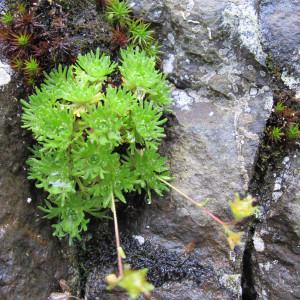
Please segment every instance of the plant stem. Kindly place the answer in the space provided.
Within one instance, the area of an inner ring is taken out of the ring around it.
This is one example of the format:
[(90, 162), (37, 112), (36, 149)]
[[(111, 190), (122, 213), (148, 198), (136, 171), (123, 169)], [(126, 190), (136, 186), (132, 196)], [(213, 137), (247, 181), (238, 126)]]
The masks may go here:
[(193, 199), (177, 188), (165, 180), (157, 176), (158, 179), (171, 188), (188, 200), (195, 205), (200, 208), (208, 215), (218, 223), (223, 226), (226, 226), (226, 223), (224, 222), (216, 216), (210, 211), (202, 206), (201, 207), (201, 203), (198, 202)]
[(115, 199), (113, 193), (112, 194), (112, 200), (111, 209), (113, 213), (114, 225), (115, 234), (117, 255), (118, 269), (119, 277), (122, 277), (123, 275), (123, 270), (122, 257), (121, 257), (119, 249), (121, 248), (119, 231), (117, 215), (116, 210), (115, 203)]
[(205, 207), (201, 207), (202, 210), (213, 219), (221, 225), (223, 226), (227, 226), (227, 224), (221, 220), (221, 219), (216, 216), (210, 211), (206, 208)]

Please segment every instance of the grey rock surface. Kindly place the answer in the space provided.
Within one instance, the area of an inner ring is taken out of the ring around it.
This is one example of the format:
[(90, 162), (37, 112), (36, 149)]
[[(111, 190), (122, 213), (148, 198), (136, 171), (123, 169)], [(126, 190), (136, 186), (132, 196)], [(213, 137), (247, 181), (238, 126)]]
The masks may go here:
[(271, 52), (274, 63), (280, 66), (284, 71), (284, 78), (287, 84), (291, 87), (296, 87), (300, 90), (300, 9), (300, 0), (264, 0), (260, 2), (259, 11), (260, 29), (261, 27), (263, 47), (267, 50)]
[[(197, 201), (210, 198), (207, 208), (225, 220), (230, 220), (228, 201), (235, 192), (246, 193), (252, 176), (259, 143), (272, 108), (273, 96), (268, 84), (268, 77), (263, 66), (266, 55), (263, 51), (255, 1), (187, 1), (168, 0), (164, 1), (130, 1), (134, 12), (145, 19), (156, 23), (164, 51), (163, 67), (173, 85), (172, 97), (175, 120), (169, 133), (169, 139), (163, 149), (169, 158), (172, 173), (175, 178), (174, 185)], [(203, 263), (214, 267), (216, 284), (222, 286), (224, 291), (220, 298), (216, 295), (211, 295), (209, 289), (203, 292), (202, 299), (236, 299), (240, 298), (241, 251), (231, 252), (228, 246), (221, 227), (175, 192), (171, 192), (168, 199), (158, 200), (146, 211), (142, 223), (141, 233), (171, 249), (180, 249), (185, 244), (194, 241), (202, 256)]]
[[(273, 105), (273, 95), (269, 85), (269, 77), (264, 66), (267, 55), (264, 50), (270, 50), (278, 64), (293, 74), (299, 73), (299, 57), (295, 49), (299, 49), (298, 26), (298, 1), (214, 0), (129, 0), (135, 14), (153, 23), (163, 50), (162, 66), (172, 85), (173, 110), (174, 114), (167, 129), (168, 136), (161, 150), (169, 157), (174, 185), (196, 200), (210, 199), (206, 207), (224, 220), (230, 220), (228, 201), (235, 192), (246, 193), (253, 174), (258, 147)], [(30, 203), (30, 189), (23, 166), (25, 150), (24, 138), (20, 129), (18, 104), (15, 99), (15, 84), (9, 83), (0, 91), (1, 117), (0, 122), (1, 172), (0, 189), (0, 299), (44, 299), (57, 288), (57, 280), (68, 275), (68, 266), (61, 252), (62, 247), (57, 240), (51, 238), (51, 228), (47, 222), (42, 221), (35, 208), (37, 203)], [(147, 241), (186, 256), (186, 245), (193, 244), (202, 266), (214, 269), (202, 284), (197, 284), (191, 280), (176, 282), (166, 279), (164, 284), (156, 289), (151, 298), (168, 300), (195, 299), (214, 300), (241, 299), (241, 260), (243, 253), (243, 246), (231, 252), (221, 227), (175, 192), (162, 199), (157, 199), (132, 222), (133, 231)], [(299, 266), (297, 262), (300, 247), (296, 242), (299, 238), (299, 194), (296, 187), (299, 183), (299, 162), (295, 159), (285, 181), (290, 183), (284, 195), (274, 191), (278, 205), (258, 228), (254, 237), (254, 266), (257, 276), (255, 287), (261, 299), (299, 299)], [(93, 29), (103, 26), (97, 20), (92, 23), (98, 13), (93, 9), (87, 22), (80, 14), (74, 18), (79, 32), (87, 35), (88, 41), (83, 40), (79, 48), (99, 46), (102, 37), (97, 41)], [(86, 290), (88, 296), (98, 294), (96, 283), (105, 276), (101, 271), (88, 274)], [(5, 84), (10, 80), (5, 68), (0, 65), (0, 76)], [(127, 299), (119, 294), (112, 294), (108, 299)], [(286, 80), (292, 81), (297, 79), (286, 74)], [(281, 18), (288, 19), (288, 23), (277, 21)]]
[(36, 208), (37, 204), (31, 195), (31, 188), (27, 179), (24, 167), (24, 161), (28, 153), (24, 133), (20, 128), (20, 106), (16, 97), (16, 82), (10, 82), (9, 66), (1, 63), (0, 68), (0, 190), (0, 300), (36, 300), (47, 299), (51, 291), (57, 289), (58, 280), (67, 277), (69, 267), (61, 252), (61, 245), (51, 235), (51, 228), (49, 223), (41, 219)]
[(300, 194), (299, 190), (300, 182), (300, 153), (296, 152), (289, 157), (285, 157), (282, 164), (282, 172), (278, 175), (274, 185), (273, 199), (273, 203), (264, 221), (256, 227), (255, 234), (253, 238), (254, 249), (252, 258), (253, 262), (255, 289), (258, 294), (258, 299), (270, 299), (274, 300), (285, 299), (300, 299)]

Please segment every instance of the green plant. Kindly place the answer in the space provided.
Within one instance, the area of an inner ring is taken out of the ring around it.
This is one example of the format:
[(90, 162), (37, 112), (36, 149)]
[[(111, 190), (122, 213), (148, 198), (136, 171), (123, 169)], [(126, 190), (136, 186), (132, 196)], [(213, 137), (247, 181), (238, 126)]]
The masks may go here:
[(14, 21), (14, 17), (13, 16), (10, 12), (8, 12), (4, 13), (1, 17), (1, 21), (4, 25), (8, 26), (12, 25), (13, 21)]
[(26, 82), (25, 80), (27, 86), (30, 87), (34, 87), (36, 84), (36, 82), (34, 78), (30, 77), (26, 78)]
[(19, 3), (16, 8), (17, 12), (20, 14), (24, 14), (26, 11), (26, 4), (24, 3)]
[(19, 34), (13, 35), (14, 39), (14, 44), (20, 47), (27, 47), (29, 45), (31, 37), (31, 35), (26, 33), (23, 33)]
[(130, 42), (135, 46), (139, 46), (143, 48), (148, 48), (154, 40), (153, 35), (153, 30), (149, 30), (150, 25), (143, 22), (139, 20), (132, 20), (129, 24)]
[(284, 134), (281, 128), (277, 127), (271, 127), (269, 133), (270, 131), (270, 136), (272, 141), (277, 142), (279, 142)]
[(278, 101), (280, 102), (277, 102), (274, 108), (275, 113), (282, 113), (286, 107), (283, 103), (284, 102)]
[(144, 49), (148, 56), (154, 57), (158, 57), (160, 52), (160, 48), (161, 48), (157, 42), (155, 40), (154, 42), (150, 44)]
[[(31, 130), (39, 145), (34, 148), (33, 155), (28, 161), (30, 169), (28, 178), (36, 180), (37, 187), (42, 188), (48, 192), (48, 196), (42, 209), (49, 219), (56, 219), (54, 235), (61, 237), (68, 235), (70, 239), (79, 238), (82, 231), (86, 231), (89, 220), (88, 215), (103, 217), (116, 199), (126, 203), (124, 193), (145, 190), (151, 198), (151, 189), (160, 194), (167, 189), (166, 185), (158, 179), (157, 175), (165, 179), (169, 178), (165, 159), (158, 154), (157, 149), (164, 134), (162, 124), (166, 121), (162, 116), (162, 111), (168, 103), (164, 100), (160, 103), (158, 96), (154, 102), (151, 91), (142, 94), (138, 92), (144, 89), (138, 81), (134, 86), (126, 84), (126, 77), (123, 85), (118, 88), (106, 85), (105, 81), (117, 67), (108, 57), (97, 52), (79, 56), (76, 64), (66, 68), (60, 67), (47, 75), (45, 81), (35, 93), (29, 97), (29, 102), (22, 101), (24, 110), (23, 119), (23, 127)], [(119, 67), (122, 73), (139, 74), (142, 65), (149, 66), (143, 70), (144, 77), (161, 79), (165, 86), (165, 93), (169, 90), (162, 74), (150, 67), (155, 62), (141, 51), (129, 49), (123, 52), (123, 65)], [(143, 57), (143, 65), (134, 64), (129, 67), (127, 57), (135, 61)], [(167, 94), (163, 99), (169, 99)], [(122, 153), (117, 149), (123, 148)]]
[(147, 269), (133, 270), (129, 269), (126, 265), (125, 267), (124, 274), (123, 276), (118, 278), (113, 274), (108, 275), (106, 279), (108, 283), (109, 284), (108, 289), (112, 289), (118, 286), (122, 288), (126, 289), (131, 299), (137, 299), (140, 294), (142, 293), (148, 298), (150, 298), (150, 293), (153, 289), (154, 291), (154, 286), (151, 284), (147, 282), (146, 278), (148, 270)]
[(155, 69), (156, 61), (156, 57), (149, 57), (145, 51), (140, 51), (138, 48), (134, 49), (132, 47), (131, 51), (121, 50), (122, 65), (120, 69), (124, 82), (124, 86), (135, 93), (138, 98), (142, 98), (146, 95), (155, 105), (163, 107), (170, 104), (170, 100), (169, 96), (170, 92), (169, 86), (166, 83), (165, 76), (161, 73)]
[(289, 126), (287, 130), (287, 136), (289, 140), (294, 140), (299, 138), (300, 136), (299, 125), (297, 124), (291, 123), (293, 124), (289, 124)]
[(12, 60), (12, 66), (15, 70), (20, 71), (22, 70), (24, 65), (24, 61), (23, 60), (19, 58), (14, 58), (16, 59)]
[(242, 199), (238, 193), (234, 193), (234, 199), (229, 202), (232, 214), (234, 218), (234, 222), (225, 222), (215, 215), (208, 209), (205, 206), (210, 199), (206, 199), (205, 201), (199, 202), (193, 199), (177, 188), (173, 185), (162, 178), (158, 177), (158, 179), (182, 196), (191, 203), (202, 210), (202, 212), (209, 216), (213, 220), (217, 223), (222, 226), (227, 239), (229, 245), (232, 250), (241, 243), (241, 239), (244, 232), (236, 232), (232, 230), (232, 226), (243, 219), (251, 216), (257, 212), (258, 208), (254, 206), (255, 200), (250, 194), (243, 198)]
[(32, 77), (37, 76), (40, 70), (38, 61), (34, 58), (32, 56), (29, 60), (25, 60), (24, 64), (24, 68), (25, 74)]
[[(29, 91), (34, 82), (39, 83), (42, 78), (42, 70), (48, 70), (59, 61), (69, 63), (72, 58), (69, 49), (68, 44), (64, 38), (62, 31), (62, 27), (64, 27), (65, 17), (62, 11), (59, 11), (57, 16), (55, 16), (51, 22), (47, 22), (45, 18), (41, 18), (40, 10), (32, 9), (31, 4), (26, 4), (22, 3), (18, 5), (12, 5), (10, 10), (0, 19), (0, 39), (3, 51), (11, 63), (12, 67), (20, 72), (23, 76), (26, 90)], [(33, 60), (34, 58), (39, 65), (38, 76), (34, 75), (34, 79), (27, 77), (34, 71)], [(27, 68), (23, 69), (25, 60), (27, 63)], [(13, 22), (9, 21), (13, 18)]]
[(126, 1), (114, 0), (109, 0), (107, 4), (106, 13), (106, 17), (109, 23), (117, 25), (119, 25), (122, 27), (126, 26), (129, 20), (129, 15), (131, 11)]

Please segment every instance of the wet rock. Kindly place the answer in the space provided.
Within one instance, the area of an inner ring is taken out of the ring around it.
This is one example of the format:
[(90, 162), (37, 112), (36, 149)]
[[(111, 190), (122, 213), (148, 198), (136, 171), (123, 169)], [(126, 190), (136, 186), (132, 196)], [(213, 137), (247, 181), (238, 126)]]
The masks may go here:
[[(214, 269), (205, 267), (202, 265), (199, 251), (185, 248), (174, 250), (170, 250), (157, 244), (154, 240), (150, 240), (140, 236), (138, 240), (136, 236), (132, 236), (125, 232), (121, 233), (122, 246), (126, 254), (126, 258), (125, 263), (130, 265), (132, 269), (148, 268), (148, 280), (157, 288), (156, 297), (161, 289), (164, 290), (165, 284), (170, 283), (169, 287), (178, 282), (187, 281), (193, 282), (197, 289), (202, 289), (205, 295), (207, 285), (211, 287), (210, 291), (215, 295), (216, 299), (222, 299), (223, 292), (222, 286), (212, 281)], [(86, 279), (84, 287), (85, 291), (85, 297), (90, 300), (105, 299), (115, 299), (116, 295), (124, 297), (116, 299), (128, 299), (119, 291), (113, 291), (107, 292), (106, 287), (105, 278), (108, 274), (116, 272), (116, 254), (114, 249), (115, 241), (111, 234), (112, 224), (107, 224), (107, 227), (100, 226), (94, 227), (97, 224), (93, 224), (93, 237), (85, 241), (80, 257), (81, 264), (85, 273)]]
[(51, 291), (57, 289), (58, 280), (67, 277), (69, 265), (62, 252), (60, 242), (51, 236), (51, 228), (49, 222), (42, 220), (41, 216), (36, 207), (39, 201), (31, 193), (31, 186), (26, 178), (25, 161), (28, 154), (28, 140), (23, 135), (20, 126), (20, 105), (16, 98), (18, 94), (16, 86), (19, 82), (13, 77), (12, 82), (7, 83), (11, 76), (9, 68), (5, 63), (0, 65), (4, 67), (0, 71), (0, 150), (1, 154), (0, 161), (0, 283), (0, 298), (4, 300), (20, 300), (29, 299), (36, 300), (47, 299)]
[(260, 13), (260, 26), (263, 39), (262, 39), (264, 47), (266, 50), (271, 52), (273, 63), (283, 69), (284, 73), (283, 80), (292, 88), (298, 87), (300, 91), (300, 82), (299, 78), (300, 74), (300, 38), (299, 40), (300, 32), (300, 6), (298, 0), (267, 0), (263, 1), (260, 1), (260, 5), (259, 9)]
[[(169, 139), (162, 149), (169, 157), (172, 174), (175, 178), (174, 185), (198, 201), (209, 198), (208, 208), (223, 219), (229, 220), (228, 200), (235, 192), (246, 193), (252, 176), (258, 146), (272, 108), (273, 97), (263, 65), (266, 55), (262, 49), (258, 15), (254, 1), (179, 1), (175, 0), (157, 1), (135, 1), (130, 2), (135, 13), (147, 20), (156, 22), (158, 35), (164, 50), (163, 67), (173, 85), (172, 97), (175, 120), (168, 132)], [(145, 212), (140, 221), (140, 234), (153, 238), (158, 243), (169, 249), (178, 249), (194, 240), (200, 252), (201, 263), (214, 268), (214, 282), (222, 284), (224, 288), (222, 299), (238, 298), (240, 294), (240, 259), (243, 247), (235, 252), (230, 252), (221, 228), (194, 206), (186, 201), (175, 192), (171, 192), (165, 199), (156, 200)], [(202, 299), (218, 299), (210, 291), (206, 290)], [(160, 11), (159, 17), (155, 16), (154, 11)], [(230, 294), (234, 285), (234, 296)], [(234, 277), (236, 284), (231, 284)]]
[(300, 160), (299, 151), (283, 160), (281, 173), (277, 175), (277, 180), (275, 180), (272, 204), (263, 222), (257, 226), (253, 240), (254, 247), (252, 256), (254, 277), (254, 287), (258, 295), (258, 299), (300, 299), (299, 277), (300, 271), (300, 197), (299, 189), (300, 181)]
[(188, 300), (211, 299), (223, 299), (224, 295), (221, 288), (217, 288), (215, 282), (207, 280), (204, 285), (200, 286), (196, 284), (192, 281), (187, 281), (171, 283), (167, 283), (160, 287), (154, 290), (151, 300)]
[(85, 0), (83, 1), (69, 1), (70, 5), (65, 8), (65, 12), (69, 12), (67, 33), (68, 31), (68, 37), (67, 39), (70, 44), (70, 48), (72, 49), (72, 54), (76, 57), (80, 53), (85, 53), (88, 51), (100, 48), (101, 51), (109, 53), (111, 45), (110, 44), (112, 33), (112, 28), (104, 21), (103, 15), (97, 14), (96, 8), (95, 1), (91, 0)]

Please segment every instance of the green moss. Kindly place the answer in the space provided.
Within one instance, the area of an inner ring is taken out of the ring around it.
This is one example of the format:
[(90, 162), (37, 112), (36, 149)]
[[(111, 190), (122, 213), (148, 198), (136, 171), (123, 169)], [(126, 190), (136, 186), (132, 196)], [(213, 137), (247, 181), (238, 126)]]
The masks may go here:
[(31, 57), (30, 59), (25, 61), (24, 64), (24, 69), (25, 73), (31, 76), (36, 76), (39, 72), (39, 64), (38, 62), (35, 58)]
[(112, 24), (117, 24), (121, 26), (122, 27), (126, 26), (129, 20), (129, 15), (131, 11), (127, 3), (127, 1), (111, 0), (107, 5), (106, 13), (105, 11), (107, 21)]
[(273, 127), (271, 128), (270, 129), (270, 137), (273, 142), (279, 142), (284, 135), (284, 134), (281, 128), (277, 127)]
[(129, 23), (130, 42), (135, 46), (139, 46), (143, 48), (146, 48), (151, 45), (154, 39), (153, 36), (153, 31), (149, 29), (150, 25), (143, 22), (139, 20), (134, 20)]
[(282, 113), (284, 110), (286, 106), (280, 101), (278, 102), (277, 102), (274, 108), (275, 113)]
[(18, 46), (23, 47), (27, 47), (29, 45), (31, 36), (29, 34), (25, 33), (23, 34), (15, 35), (14, 38), (15, 38), (15, 42)]
[(11, 26), (14, 20), (14, 17), (13, 16), (10, 12), (6, 12), (3, 16), (2, 14), (1, 21), (4, 25)]
[(294, 123), (290, 123), (287, 132), (287, 138), (290, 140), (295, 140), (299, 138), (300, 136), (299, 125)]

